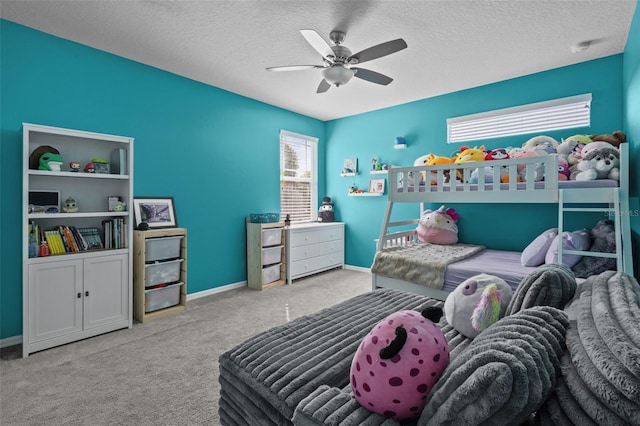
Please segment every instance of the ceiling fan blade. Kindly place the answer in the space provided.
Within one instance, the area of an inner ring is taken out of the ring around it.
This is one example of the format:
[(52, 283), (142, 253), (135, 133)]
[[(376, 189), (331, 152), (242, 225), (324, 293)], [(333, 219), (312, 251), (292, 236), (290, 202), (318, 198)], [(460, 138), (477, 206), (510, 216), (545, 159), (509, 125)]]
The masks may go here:
[(291, 65), (289, 66), (282, 66), (270, 67), (266, 68), (266, 70), (271, 71), (297, 71), (311, 69), (320, 69), (325, 67), (318, 65)]
[(331, 86), (325, 79), (322, 79), (317, 89), (316, 93), (323, 93), (327, 91)]
[(377, 72), (366, 69), (352, 67), (351, 70), (355, 70), (355, 77), (357, 77), (370, 82), (382, 85), (387, 85), (393, 81), (393, 79), (387, 76)]
[(305, 29), (299, 31), (307, 41), (323, 58), (334, 57), (334, 53), (329, 44), (314, 30)]
[(382, 57), (394, 53), (407, 47), (406, 42), (401, 38), (370, 47), (354, 54), (348, 58), (348, 62), (353, 59), (357, 59), (357, 63), (361, 63)]

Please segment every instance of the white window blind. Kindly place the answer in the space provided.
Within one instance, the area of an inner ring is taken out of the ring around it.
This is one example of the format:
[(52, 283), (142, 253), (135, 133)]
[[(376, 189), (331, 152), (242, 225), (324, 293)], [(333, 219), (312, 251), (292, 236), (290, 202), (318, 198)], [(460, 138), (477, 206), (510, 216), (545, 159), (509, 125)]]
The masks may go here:
[(448, 143), (461, 142), (516, 135), (590, 126), (590, 115), (591, 93), (570, 97), (481, 113), (447, 119), (447, 129)]
[(289, 214), (292, 222), (302, 222), (315, 221), (317, 217), (317, 138), (297, 134), (282, 130), (280, 134), (280, 188), (281, 220)]

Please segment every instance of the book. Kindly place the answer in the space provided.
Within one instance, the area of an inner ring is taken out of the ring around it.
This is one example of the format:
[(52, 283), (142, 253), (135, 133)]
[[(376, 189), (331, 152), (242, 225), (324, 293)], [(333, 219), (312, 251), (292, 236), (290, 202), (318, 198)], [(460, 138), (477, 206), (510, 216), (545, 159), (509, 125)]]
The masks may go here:
[(78, 231), (83, 238), (86, 242), (87, 246), (87, 250), (102, 249), (104, 248), (100, 234), (100, 231), (95, 227), (88, 227), (84, 228), (78, 228)]
[(127, 151), (123, 148), (119, 148), (113, 150), (111, 154), (111, 173), (115, 174), (126, 175), (127, 173)]

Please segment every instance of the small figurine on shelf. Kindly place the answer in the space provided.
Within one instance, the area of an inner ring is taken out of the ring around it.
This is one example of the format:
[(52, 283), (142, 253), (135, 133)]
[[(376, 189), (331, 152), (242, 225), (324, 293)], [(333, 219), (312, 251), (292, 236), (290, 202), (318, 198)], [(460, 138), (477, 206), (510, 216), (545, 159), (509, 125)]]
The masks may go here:
[(348, 191), (351, 195), (351, 193), (356, 193), (357, 189), (356, 185), (354, 184), (349, 187)]
[(88, 162), (84, 168), (84, 172), (87, 173), (95, 173), (95, 165), (93, 162)]
[(290, 214), (287, 214), (284, 221), (285, 227), (289, 227), (291, 223)]
[(371, 159), (371, 161), (372, 165), (371, 170), (376, 170), (377, 168), (378, 162), (377, 157), (376, 159), (375, 157)]
[(39, 165), (38, 169), (41, 170), (57, 171), (61, 171), (61, 165), (63, 164), (63, 160), (61, 156), (56, 153), (46, 152), (41, 155), (39, 159)]
[(71, 172), (79, 172), (81, 167), (81, 166), (80, 162), (75, 161), (71, 161), (69, 164), (69, 165)]
[(74, 213), (78, 211), (78, 208), (76, 200), (73, 197), (69, 196), (65, 201), (63, 209), (64, 212), (69, 213)]

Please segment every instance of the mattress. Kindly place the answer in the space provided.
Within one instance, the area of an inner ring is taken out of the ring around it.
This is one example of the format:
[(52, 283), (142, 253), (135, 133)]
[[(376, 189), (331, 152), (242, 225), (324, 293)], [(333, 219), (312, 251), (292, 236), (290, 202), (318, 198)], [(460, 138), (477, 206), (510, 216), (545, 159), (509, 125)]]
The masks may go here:
[(514, 291), (522, 279), (538, 268), (534, 267), (527, 267), (522, 265), (520, 260), (521, 252), (485, 249), (479, 253), (470, 257), (448, 265), (445, 274), (443, 287), (442, 289), (449, 292), (453, 291), (461, 282), (475, 275), (483, 273), (497, 276), (505, 280)]

